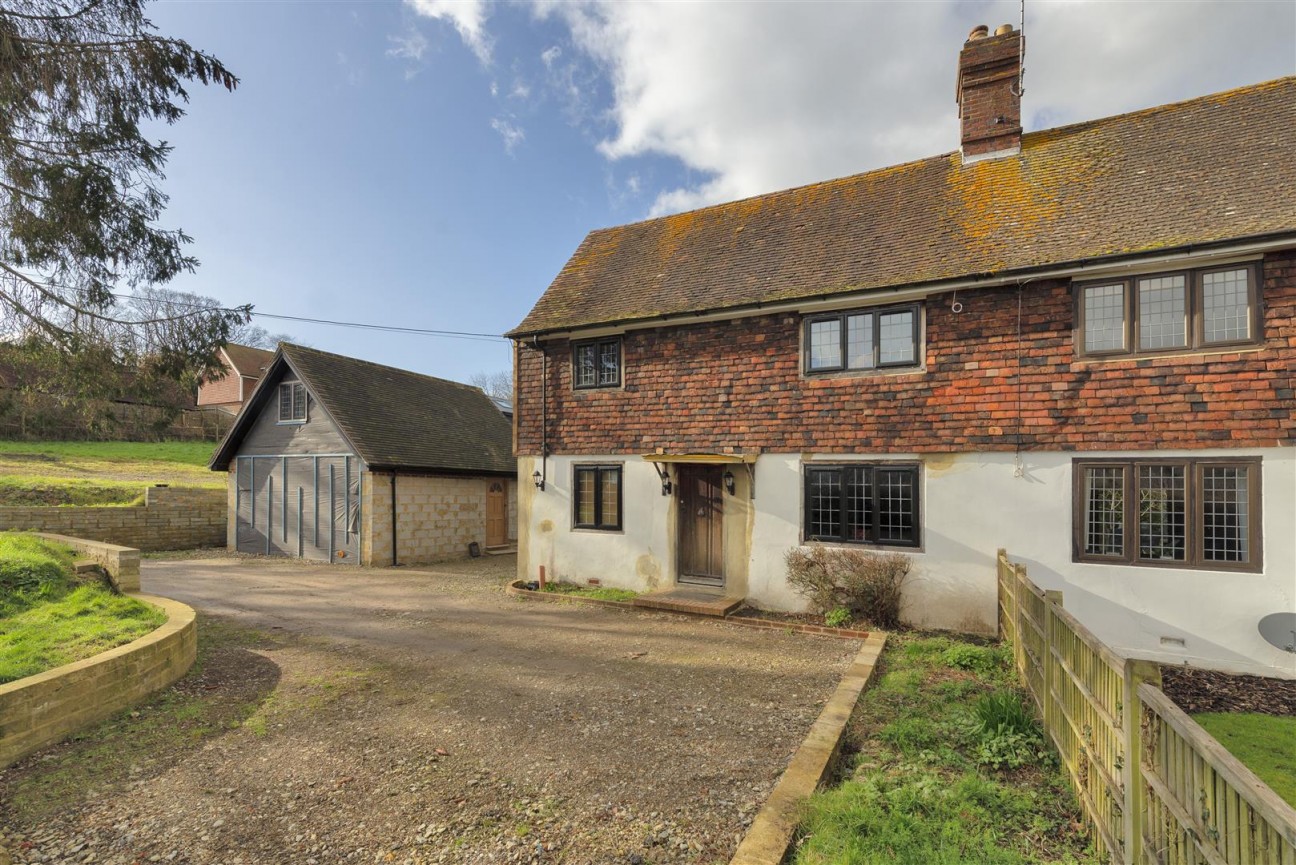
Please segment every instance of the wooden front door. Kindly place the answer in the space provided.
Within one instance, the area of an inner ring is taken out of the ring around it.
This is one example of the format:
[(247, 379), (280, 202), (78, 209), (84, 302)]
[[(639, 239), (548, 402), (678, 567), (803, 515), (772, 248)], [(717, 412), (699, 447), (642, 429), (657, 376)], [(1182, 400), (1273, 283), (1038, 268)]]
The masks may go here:
[(721, 467), (715, 466), (681, 464), (678, 469), (679, 498), (679, 582), (715, 586), (724, 586), (723, 533), (723, 492)]
[(507, 510), (505, 488), (504, 483), (500, 481), (492, 481), (488, 489), (486, 504), (486, 545), (490, 547), (504, 545), (507, 540)]

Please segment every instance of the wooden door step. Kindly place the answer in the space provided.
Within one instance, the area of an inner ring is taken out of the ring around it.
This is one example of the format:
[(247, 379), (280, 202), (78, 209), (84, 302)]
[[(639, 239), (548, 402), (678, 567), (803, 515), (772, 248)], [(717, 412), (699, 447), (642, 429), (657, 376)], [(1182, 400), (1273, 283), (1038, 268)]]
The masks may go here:
[(676, 588), (668, 591), (655, 592), (635, 597), (632, 602), (635, 606), (718, 617), (725, 617), (742, 605), (744, 599), (739, 596), (725, 595), (721, 592), (690, 588)]

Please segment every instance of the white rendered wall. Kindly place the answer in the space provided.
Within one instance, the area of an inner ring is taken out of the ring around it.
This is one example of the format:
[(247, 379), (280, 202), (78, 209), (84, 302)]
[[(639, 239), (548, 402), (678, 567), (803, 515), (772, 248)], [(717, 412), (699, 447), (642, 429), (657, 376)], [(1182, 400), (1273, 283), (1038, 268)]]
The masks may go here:
[[(1241, 672), (1296, 675), (1296, 656), (1271, 647), (1258, 635), (1257, 622), (1267, 613), (1296, 610), (1296, 448), (1157, 451), (1155, 457), (1262, 456), (1263, 572), (1259, 574), (1073, 563), (1071, 559), (1072, 515), (1072, 460), (1086, 453), (1023, 453), (1019, 477), (1013, 454), (889, 455), (871, 458), (920, 460), (922, 549), (911, 553), (916, 568), (906, 596), (905, 618), (916, 626), (990, 633), (995, 629), (996, 608), (994, 554), (999, 546), (1027, 566), (1031, 579), (1044, 588), (1062, 590), (1065, 607), (1112, 647), (1125, 654), (1168, 662), (1184, 662)], [(520, 573), (535, 580), (538, 564), (547, 564), (548, 573), (580, 583), (596, 577), (603, 583), (641, 591), (674, 583), (674, 500), (663, 496), (655, 469), (637, 457), (549, 458), (549, 488), (541, 494), (522, 484)], [(771, 609), (801, 609), (804, 601), (786, 585), (783, 556), (801, 540), (802, 466), (804, 461), (840, 462), (869, 456), (762, 455), (756, 463), (756, 497), (746, 595), (753, 604)], [(571, 465), (575, 462), (612, 462), (625, 464), (623, 533), (571, 531)], [(520, 460), (520, 477), (527, 479), (537, 462)], [(1138, 452), (1102, 452), (1105, 458), (1140, 456)]]
[[(654, 467), (637, 456), (571, 458), (549, 456), (544, 491), (536, 490), (530, 475), (541, 467), (538, 458), (519, 457), (519, 577), (528, 580), (538, 580), (539, 566), (545, 566), (547, 579), (585, 583), (595, 578), (604, 586), (643, 591), (674, 584), (674, 548), (668, 546), (668, 521), (674, 519), (673, 499), (661, 495), (661, 482)], [(578, 464), (623, 465), (623, 531), (573, 529), (572, 500), (573, 465)]]

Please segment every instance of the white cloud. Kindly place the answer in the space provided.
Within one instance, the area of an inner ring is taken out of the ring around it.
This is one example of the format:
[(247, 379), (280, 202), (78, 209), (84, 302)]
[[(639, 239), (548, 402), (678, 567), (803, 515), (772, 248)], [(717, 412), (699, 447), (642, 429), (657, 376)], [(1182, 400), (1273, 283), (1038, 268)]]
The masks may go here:
[[(915, 3), (706, 3), (665, 5), (645, 0), (540, 4), (536, 12), (565, 22), (575, 47), (598, 65), (613, 85), (613, 131), (598, 145), (611, 161), (649, 155), (674, 157), (701, 179), (658, 194), (653, 213), (671, 212), (958, 149), (955, 85), (957, 53), (973, 24), (1019, 23), (1016, 0), (997, 0), (977, 8), (950, 0)], [(1286, 74), (1293, 70), (1294, 4), (1269, 2), (1119, 3), (1070, 2), (1028, 5), (1026, 128), (1099, 117)]]
[[(954, 93), (958, 51), (974, 24), (1019, 23), (1019, 0), (827, 3), (779, 2), (663, 3), (652, 0), (529, 0), (535, 18), (562, 23), (569, 38), (540, 52), (546, 93), (561, 107), (567, 120), (598, 140), (597, 149), (610, 162), (656, 157), (676, 160), (687, 172), (683, 186), (655, 191), (653, 214), (675, 211), (867, 170), (958, 149), (958, 125)], [(1028, 130), (1102, 117), (1296, 72), (1296, 4), (1271, 0), (1201, 0), (1189, 3), (1074, 1), (1028, 4), (1024, 122)], [(483, 2), (405, 0), (424, 14), (453, 20), (468, 46), (489, 45)]]
[(386, 51), (387, 56), (415, 62), (421, 61), (428, 46), (428, 41), (416, 27), (411, 27), (404, 33), (397, 36), (389, 36), (388, 40), (393, 46)]
[(488, 15), (488, 5), (486, 0), (404, 0), (419, 15), (436, 20), (444, 21), (453, 25), (465, 43), (474, 53), (484, 66), (491, 62), (492, 42), (485, 26)]
[(500, 135), (507, 153), (511, 155), (514, 151), (525, 139), (525, 133), (523, 129), (508, 119), (497, 117), (491, 120), (491, 127)]

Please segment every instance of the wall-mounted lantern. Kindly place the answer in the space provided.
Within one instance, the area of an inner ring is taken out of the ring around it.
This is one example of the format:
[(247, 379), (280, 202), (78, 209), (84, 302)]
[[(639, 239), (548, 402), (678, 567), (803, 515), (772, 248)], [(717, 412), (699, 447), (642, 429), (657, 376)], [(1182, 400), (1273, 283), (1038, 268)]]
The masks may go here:
[(545, 487), (545, 482), (540, 470), (533, 471), (532, 477), (535, 487), (539, 490), (543, 491)]
[(726, 470), (723, 475), (723, 479), (724, 487), (727, 493), (732, 496), (735, 495), (736, 489), (735, 477), (732, 471)]
[(659, 476), (661, 483), (661, 491), (663, 496), (670, 496), (673, 491), (673, 484), (669, 473), (669, 469), (662, 464), (654, 462), (653, 465)]

